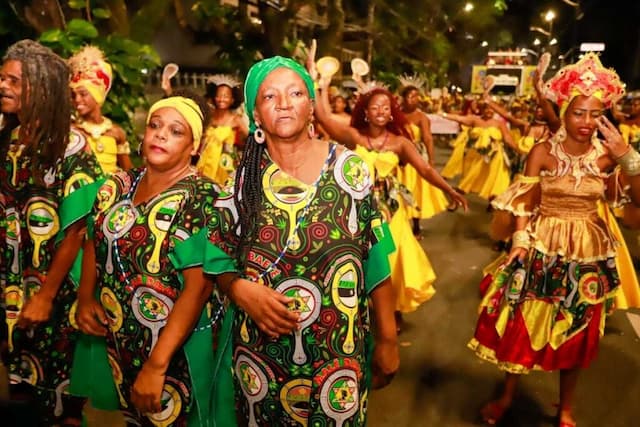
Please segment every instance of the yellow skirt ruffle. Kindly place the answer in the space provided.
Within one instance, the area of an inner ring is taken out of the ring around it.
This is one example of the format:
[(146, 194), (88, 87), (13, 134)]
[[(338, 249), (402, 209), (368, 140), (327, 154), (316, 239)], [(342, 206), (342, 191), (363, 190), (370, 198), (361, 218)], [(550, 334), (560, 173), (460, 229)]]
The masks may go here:
[(452, 179), (463, 173), (463, 167), (465, 155), (466, 144), (468, 140), (468, 130), (464, 130), (458, 134), (458, 135), (452, 144), (453, 150), (450, 157), (441, 172), (442, 176), (447, 179)]
[(436, 275), (426, 254), (412, 233), (406, 208), (401, 201), (401, 205), (392, 218), (389, 225), (397, 249), (389, 258), (391, 269), (391, 279), (396, 299), (396, 310), (405, 313), (414, 311), (424, 302), (430, 299), (436, 293), (433, 285)]
[(617, 309), (621, 309), (636, 308), (640, 307), (640, 286), (627, 245), (615, 217), (604, 203), (599, 203), (598, 208), (598, 213), (607, 225), (611, 234), (617, 241), (615, 261), (620, 281), (620, 291), (616, 293), (615, 304)]
[(421, 177), (412, 165), (407, 165), (399, 170), (399, 181), (404, 184), (411, 193), (414, 200), (414, 206), (410, 210), (410, 218), (426, 219), (430, 218), (441, 212), (445, 211), (448, 204), (448, 200), (444, 193), (439, 189), (435, 187)]
[(470, 150), (464, 162), (469, 162), (464, 175), (458, 187), (467, 193), (475, 193), (485, 199), (489, 199), (502, 193), (507, 189), (510, 183), (510, 172), (505, 162), (502, 149), (498, 149), (492, 156), (488, 162), (485, 161), (484, 157), (474, 150)]

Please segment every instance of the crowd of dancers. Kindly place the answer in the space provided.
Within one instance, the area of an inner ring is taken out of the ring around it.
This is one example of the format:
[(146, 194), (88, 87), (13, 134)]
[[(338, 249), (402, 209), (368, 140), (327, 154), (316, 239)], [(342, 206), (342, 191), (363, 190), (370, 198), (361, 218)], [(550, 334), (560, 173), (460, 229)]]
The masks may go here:
[[(421, 245), (420, 222), (444, 211), (469, 210), (465, 194), (478, 194), (493, 213), (491, 234), (501, 255), (485, 271), (479, 317), (468, 347), (506, 372), (502, 395), (482, 407), (481, 417), (488, 425), (498, 423), (513, 401), (519, 375), (538, 369), (560, 372), (559, 427), (576, 426), (572, 408), (578, 373), (595, 359), (606, 317), (613, 309), (640, 306), (638, 282), (617, 221), (636, 225), (640, 203), (640, 102), (632, 101), (629, 115), (616, 108), (624, 93), (624, 84), (591, 53), (544, 82), (545, 63), (538, 66), (535, 97), (504, 102), (491, 97), (489, 81), (482, 97), (426, 99), (420, 79), (402, 77), (397, 95), (377, 83), (361, 81), (354, 100), (331, 86), (332, 73), (316, 62), (313, 47), (305, 66), (289, 58), (273, 57), (254, 63), (243, 81), (223, 74), (211, 77), (205, 96), (163, 85), (167, 95), (150, 106), (136, 157), (123, 130), (100, 112), (113, 80), (112, 68), (98, 49), (88, 46), (66, 61), (36, 42), (24, 39), (7, 49), (0, 72), (0, 156), (0, 279), (2, 287), (2, 357), (9, 370), (10, 402), (27, 402), (29, 413), (14, 414), (15, 425), (80, 426), (84, 406), (121, 413), (123, 424), (143, 426), (365, 425), (369, 390), (387, 386), (399, 368), (398, 335), (402, 329), (402, 314), (414, 311), (434, 295), (435, 271)], [(433, 140), (427, 110), (462, 125), (442, 173), (435, 170)]]

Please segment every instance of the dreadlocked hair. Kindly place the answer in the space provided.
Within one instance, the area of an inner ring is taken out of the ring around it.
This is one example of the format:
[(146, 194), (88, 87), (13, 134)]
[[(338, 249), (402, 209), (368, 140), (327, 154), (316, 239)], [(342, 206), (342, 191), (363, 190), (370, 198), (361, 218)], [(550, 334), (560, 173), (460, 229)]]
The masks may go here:
[(384, 95), (389, 99), (390, 103), (392, 119), (386, 125), (386, 129), (391, 133), (398, 136), (403, 136), (411, 140), (412, 138), (408, 130), (409, 123), (406, 117), (402, 111), (394, 95), (386, 89), (380, 88), (375, 88), (359, 96), (352, 113), (351, 126), (361, 131), (367, 129), (368, 125), (365, 112), (374, 96), (379, 95)]
[(21, 107), (17, 117), (20, 123), (19, 143), (25, 146), (23, 153), (31, 159), (31, 173), (36, 183), (42, 184), (44, 173), (55, 166), (63, 159), (69, 136), (71, 121), (71, 99), (69, 91), (69, 70), (66, 62), (51, 50), (34, 41), (26, 39), (11, 45), (3, 58), (5, 62), (11, 60), (20, 61), (22, 69), (22, 82)]
[(262, 200), (261, 170), (260, 166), (265, 144), (260, 144), (255, 141), (252, 133), (247, 139), (244, 152), (240, 163), (236, 172), (237, 174), (234, 187), (234, 197), (235, 203), (238, 209), (239, 221), (236, 223), (234, 231), (239, 235), (239, 240), (235, 250), (235, 256), (237, 264), (241, 271), (245, 270), (247, 263), (248, 255), (257, 232), (257, 222)]

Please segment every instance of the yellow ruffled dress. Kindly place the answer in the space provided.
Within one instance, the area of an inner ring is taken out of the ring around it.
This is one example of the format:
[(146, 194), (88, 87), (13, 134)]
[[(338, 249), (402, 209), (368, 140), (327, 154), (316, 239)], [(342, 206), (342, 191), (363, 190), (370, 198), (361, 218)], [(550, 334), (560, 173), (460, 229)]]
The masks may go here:
[(613, 309), (615, 295), (621, 282), (615, 264), (616, 248), (616, 236), (597, 212), (610, 177), (599, 171), (596, 160), (605, 153), (602, 145), (596, 142), (593, 149), (582, 156), (571, 156), (562, 149), (561, 143), (551, 140), (551, 153), (557, 160), (557, 167), (554, 171), (541, 173), (540, 177), (518, 177), (508, 190), (494, 200), (494, 237), (501, 231), (508, 236), (513, 229), (514, 217), (521, 216), (529, 217), (527, 231), (531, 237), (531, 247), (523, 265), (516, 262), (491, 272), (493, 277), (480, 305), (480, 314), (474, 336), (469, 345), (479, 357), (497, 364), (501, 369), (514, 373), (525, 373), (532, 369), (555, 370), (587, 367), (597, 354), (599, 338), (603, 335), (606, 315)]
[[(387, 193), (393, 200), (380, 200), (379, 205), (388, 222), (397, 249), (389, 258), (391, 269), (391, 279), (396, 298), (396, 310), (405, 313), (414, 311), (424, 302), (430, 299), (436, 293), (433, 285), (436, 275), (426, 254), (420, 244), (412, 233), (406, 204), (393, 185), (395, 175), (399, 162), (398, 156), (394, 153), (389, 151), (378, 152), (358, 146), (355, 151), (367, 164), (371, 171), (375, 171), (376, 177), (376, 189), (374, 193), (379, 199)], [(395, 209), (385, 209), (385, 206), (395, 206)]]
[(506, 156), (501, 131), (496, 127), (489, 127), (485, 128), (475, 127), (470, 131), (469, 137), (471, 148), (465, 157), (465, 170), (458, 187), (467, 193), (475, 193), (485, 199), (489, 199), (502, 193), (507, 189), (510, 183), (510, 177), (509, 162)]
[(469, 127), (463, 125), (460, 132), (451, 144), (453, 150), (448, 161), (447, 162), (441, 172), (442, 176), (447, 179), (453, 179), (463, 173), (463, 165), (465, 157), (466, 146), (469, 138)]
[(217, 184), (224, 187), (235, 170), (237, 165), (237, 153), (234, 145), (236, 136), (234, 129), (230, 126), (223, 125), (215, 127), (211, 126), (206, 130), (203, 147), (196, 167), (201, 174), (210, 178)]
[[(423, 179), (412, 165), (408, 164), (398, 169), (398, 178), (413, 195), (414, 206), (410, 207), (410, 218), (426, 219), (430, 218), (446, 210), (449, 202), (444, 193), (439, 189)], [(415, 144), (422, 144), (422, 140), (420, 127), (414, 124), (408, 125)]]

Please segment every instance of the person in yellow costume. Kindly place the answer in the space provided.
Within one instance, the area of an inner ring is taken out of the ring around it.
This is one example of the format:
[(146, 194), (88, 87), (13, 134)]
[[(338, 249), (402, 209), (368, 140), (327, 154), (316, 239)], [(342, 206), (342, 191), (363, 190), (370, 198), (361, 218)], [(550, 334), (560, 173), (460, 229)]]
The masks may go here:
[[(579, 373), (595, 359), (607, 316), (614, 309), (614, 297), (620, 286), (620, 279), (615, 261), (616, 237), (598, 212), (598, 206), (605, 199), (615, 200), (626, 196), (635, 207), (640, 206), (640, 153), (625, 144), (620, 134), (603, 113), (624, 94), (624, 87), (615, 72), (604, 68), (595, 54), (590, 53), (577, 63), (566, 67), (544, 85), (544, 95), (559, 105), (562, 125), (551, 139), (534, 146), (528, 157), (525, 170), (506, 191), (491, 203), (496, 210), (493, 227), (495, 233), (512, 234), (512, 248), (507, 258), (497, 269), (480, 305), (480, 313), (474, 336), (469, 345), (478, 357), (495, 364), (506, 373), (504, 387), (498, 398), (482, 407), (482, 418), (489, 424), (497, 424), (513, 401), (519, 376), (535, 369), (560, 372), (560, 402), (557, 415), (557, 426), (572, 427), (576, 425), (572, 409)], [(619, 191), (627, 185), (628, 195)], [(598, 139), (597, 130), (605, 139)]]
[[(422, 86), (423, 82), (419, 77), (410, 78), (404, 75), (400, 78), (403, 88), (401, 92), (403, 113), (409, 122), (409, 132), (413, 143), (429, 164), (434, 167), (433, 141), (430, 126), (430, 121), (426, 114), (419, 109), (420, 93), (419, 86)], [(410, 210), (410, 214), (413, 224), (413, 232), (417, 237), (420, 233), (420, 220), (430, 218), (446, 209), (449, 202), (443, 192), (422, 179), (412, 165), (408, 164), (399, 169), (399, 179), (413, 195), (414, 203)]]
[[(615, 294), (615, 304), (618, 309), (640, 308), (640, 285), (627, 244), (618, 223), (618, 218), (624, 223), (630, 222), (634, 227), (633, 223), (637, 221), (632, 217), (637, 216), (637, 210), (630, 208), (628, 202), (625, 208), (619, 201), (610, 204), (600, 200), (598, 207), (598, 213), (605, 222), (618, 243), (615, 257), (616, 267), (620, 276), (621, 290)], [(561, 126), (561, 120), (555, 112), (551, 101), (545, 98), (545, 92), (544, 83), (541, 78), (545, 73), (547, 64), (543, 65), (539, 64), (536, 73), (534, 87), (536, 91), (539, 106), (544, 110), (545, 119), (552, 133), (557, 132)], [(622, 136), (624, 141), (624, 135), (621, 131)], [(541, 59), (541, 63), (545, 62)]]
[(630, 111), (628, 116), (616, 110), (612, 110), (614, 114), (614, 118), (619, 122), (619, 129), (622, 136), (626, 143), (631, 145), (637, 149), (640, 147), (640, 95), (631, 99)]
[(210, 178), (223, 187), (232, 175), (238, 165), (242, 142), (248, 136), (248, 127), (242, 116), (237, 111), (243, 101), (240, 82), (232, 76), (219, 74), (209, 77), (207, 87), (207, 97), (213, 107), (211, 121), (205, 133), (204, 142), (197, 165), (198, 172)]
[[(449, 195), (453, 202), (462, 206), (467, 210), (468, 204), (465, 198), (448, 184), (429, 163), (424, 160), (408, 137), (407, 127), (408, 121), (402, 113), (393, 95), (386, 89), (374, 88), (360, 95), (352, 113), (352, 126), (348, 126), (331, 119), (328, 92), (330, 79), (322, 78), (318, 83), (319, 96), (317, 96), (315, 115), (318, 121), (332, 138), (359, 154), (375, 174), (375, 191), (381, 211), (386, 212), (386, 218), (389, 223), (396, 250), (390, 257), (391, 271), (391, 282), (394, 289), (396, 304), (396, 320), (398, 329), (402, 321), (401, 314), (416, 310), (420, 304), (431, 298), (435, 292), (433, 285), (436, 276), (424, 251), (413, 234), (409, 222), (409, 215), (406, 203), (399, 194), (399, 184), (396, 177), (396, 170), (399, 164), (411, 164), (420, 176)], [(311, 63), (309, 67), (316, 67)]]
[(495, 112), (484, 103), (479, 103), (480, 116), (467, 116), (445, 113), (440, 114), (445, 118), (456, 121), (472, 128), (469, 132), (469, 149), (465, 156), (463, 174), (458, 187), (466, 193), (475, 193), (485, 199), (489, 200), (505, 191), (510, 183), (510, 176), (509, 165), (504, 148), (505, 143), (516, 151), (517, 147), (504, 122), (493, 117)]
[(102, 106), (111, 87), (113, 79), (112, 67), (105, 59), (102, 51), (94, 46), (86, 46), (67, 60), (71, 71), (71, 77), (70, 86), (72, 94), (72, 100), (76, 113), (76, 118), (73, 125), (84, 134), (101, 167), (105, 173), (112, 174), (120, 170), (128, 170), (132, 168), (132, 163), (129, 156), (130, 152), (130, 147), (123, 129), (102, 114)]
[(520, 137), (516, 140), (518, 158), (512, 160), (517, 162), (516, 168), (512, 168), (516, 173), (520, 173), (524, 167), (526, 156), (534, 145), (547, 139), (551, 136), (551, 133), (545, 117), (544, 111), (541, 106), (536, 105), (533, 119), (531, 122), (521, 117), (511, 114), (504, 107), (493, 101), (486, 93), (484, 99), (488, 106), (493, 110), (512, 124), (512, 129), (519, 129)]
[[(465, 154), (469, 137), (469, 126), (465, 126), (463, 125), (456, 138), (449, 144), (453, 149), (449, 159), (441, 171), (441, 175), (447, 179), (453, 179), (464, 173), (464, 164)], [(479, 115), (478, 100), (476, 97), (465, 100), (461, 113), (463, 115)]]

